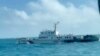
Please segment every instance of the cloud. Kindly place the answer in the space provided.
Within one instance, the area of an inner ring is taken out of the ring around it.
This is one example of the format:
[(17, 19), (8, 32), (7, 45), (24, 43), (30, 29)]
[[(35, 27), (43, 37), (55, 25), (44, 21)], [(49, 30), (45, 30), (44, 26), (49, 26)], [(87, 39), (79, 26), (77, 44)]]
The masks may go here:
[[(3, 23), (2, 24), (3, 26), (4, 22), (8, 25), (9, 22), (10, 29), (13, 25), (14, 30), (11, 32), (13, 33), (13, 37), (14, 35), (19, 36), (33, 36), (33, 35), (37, 36), (40, 31), (44, 29), (53, 29), (52, 27), (54, 22), (60, 21), (60, 26), (59, 24), (58, 30), (62, 33), (69, 34), (67, 33), (80, 34), (97, 34), (99, 31), (100, 33), (99, 28), (100, 30), (99, 23), (100, 25), (99, 21), (100, 21), (99, 17), (100, 17), (98, 12), (95, 8), (96, 5), (95, 4), (95, 2), (90, 4), (90, 6), (86, 5), (88, 4), (81, 5), (78, 7), (77, 7), (72, 3), (70, 2), (66, 4), (68, 5), (61, 4), (59, 0), (40, 0), (37, 2), (29, 2), (26, 7), (27, 8), (23, 8), (23, 10), (12, 9), (5, 7), (1, 9), (3, 10), (0, 10), (0, 11), (4, 11), (1, 13), (0, 12), (1, 16), (3, 12), (4, 15), (1, 18)], [(12, 36), (11, 34), (7, 34), (10, 36)], [(94, 4), (95, 5), (95, 6), (94, 6), (91, 6)], [(18, 35), (16, 35), (16, 33), (17, 32)], [(27, 10), (24, 10), (25, 9)], [(14, 32), (13, 32), (14, 31), (16, 31)]]
[[(64, 23), (64, 21), (66, 25), (67, 24), (72, 25), (70, 24), (74, 25), (72, 24), (78, 25), (79, 24), (80, 26), (81, 23), (85, 23), (91, 19), (94, 20), (96, 20), (94, 19), (99, 17), (99, 15), (96, 9), (92, 7), (85, 5), (83, 5), (77, 8), (78, 7), (74, 7), (76, 6), (71, 3), (68, 4), (68, 7), (63, 5), (57, 0), (41, 0), (41, 2), (40, 0), (41, 4), (39, 4), (33, 7), (34, 10), (35, 7), (39, 7), (40, 8), (41, 7), (44, 11), (41, 11), (41, 8), (40, 11), (38, 12), (36, 12), (32, 14), (33, 18), (34, 16), (37, 17), (38, 17), (38, 19), (42, 20), (40, 19), (45, 20), (46, 17), (48, 20), (58, 21), (56, 20), (61, 21)], [(33, 6), (32, 3), (31, 6)], [(44, 12), (45, 10), (47, 12)], [(51, 19), (54, 18), (56, 19)], [(39, 18), (38, 16), (39, 14)], [(44, 16), (45, 15), (47, 16)]]
[(17, 16), (23, 19), (28, 19), (28, 16), (26, 12), (24, 11), (15, 11), (16, 16)]

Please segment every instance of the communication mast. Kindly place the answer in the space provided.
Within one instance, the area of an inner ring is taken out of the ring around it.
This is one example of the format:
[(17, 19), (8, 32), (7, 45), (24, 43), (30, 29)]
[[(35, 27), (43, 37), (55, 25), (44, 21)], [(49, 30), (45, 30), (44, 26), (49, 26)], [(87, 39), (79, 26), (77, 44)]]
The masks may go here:
[(54, 26), (54, 33), (56, 33), (57, 26), (60, 22), (59, 21), (55, 23)]

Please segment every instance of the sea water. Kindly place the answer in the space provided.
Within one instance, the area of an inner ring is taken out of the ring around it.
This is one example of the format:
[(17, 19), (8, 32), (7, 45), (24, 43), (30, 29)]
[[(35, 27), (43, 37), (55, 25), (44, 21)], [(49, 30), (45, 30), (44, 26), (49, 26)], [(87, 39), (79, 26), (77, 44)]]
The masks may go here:
[(0, 56), (100, 56), (100, 42), (90, 42), (80, 43), (74, 42), (76, 43), (66, 43), (60, 44), (62, 43), (56, 44), (16, 44), (16, 40), (12, 39), (1, 39), (0, 42)]

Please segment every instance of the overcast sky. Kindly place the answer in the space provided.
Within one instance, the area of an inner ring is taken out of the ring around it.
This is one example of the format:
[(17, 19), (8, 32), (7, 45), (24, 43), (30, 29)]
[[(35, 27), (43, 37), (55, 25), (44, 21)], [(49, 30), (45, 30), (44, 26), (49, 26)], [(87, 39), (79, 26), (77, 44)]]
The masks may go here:
[(39, 32), (43, 30), (50, 29), (48, 30), (53, 30), (53, 26), (54, 26), (53, 24), (58, 21), (60, 21), (60, 25), (59, 23), (57, 30), (58, 32), (59, 30), (60, 34), (70, 34), (68, 33), (75, 34), (100, 34), (100, 16), (98, 12), (97, 1), (98, 0), (0, 0), (0, 38), (11, 37), (15, 38), (16, 37), (23, 37), (38, 36)]

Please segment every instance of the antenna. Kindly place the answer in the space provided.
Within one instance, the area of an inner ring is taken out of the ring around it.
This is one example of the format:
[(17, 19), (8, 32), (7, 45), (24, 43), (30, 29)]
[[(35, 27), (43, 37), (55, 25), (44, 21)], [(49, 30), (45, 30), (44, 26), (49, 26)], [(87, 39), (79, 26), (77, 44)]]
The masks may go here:
[(57, 26), (60, 22), (59, 21), (55, 23), (54, 26), (54, 33), (56, 33), (56, 30)]

